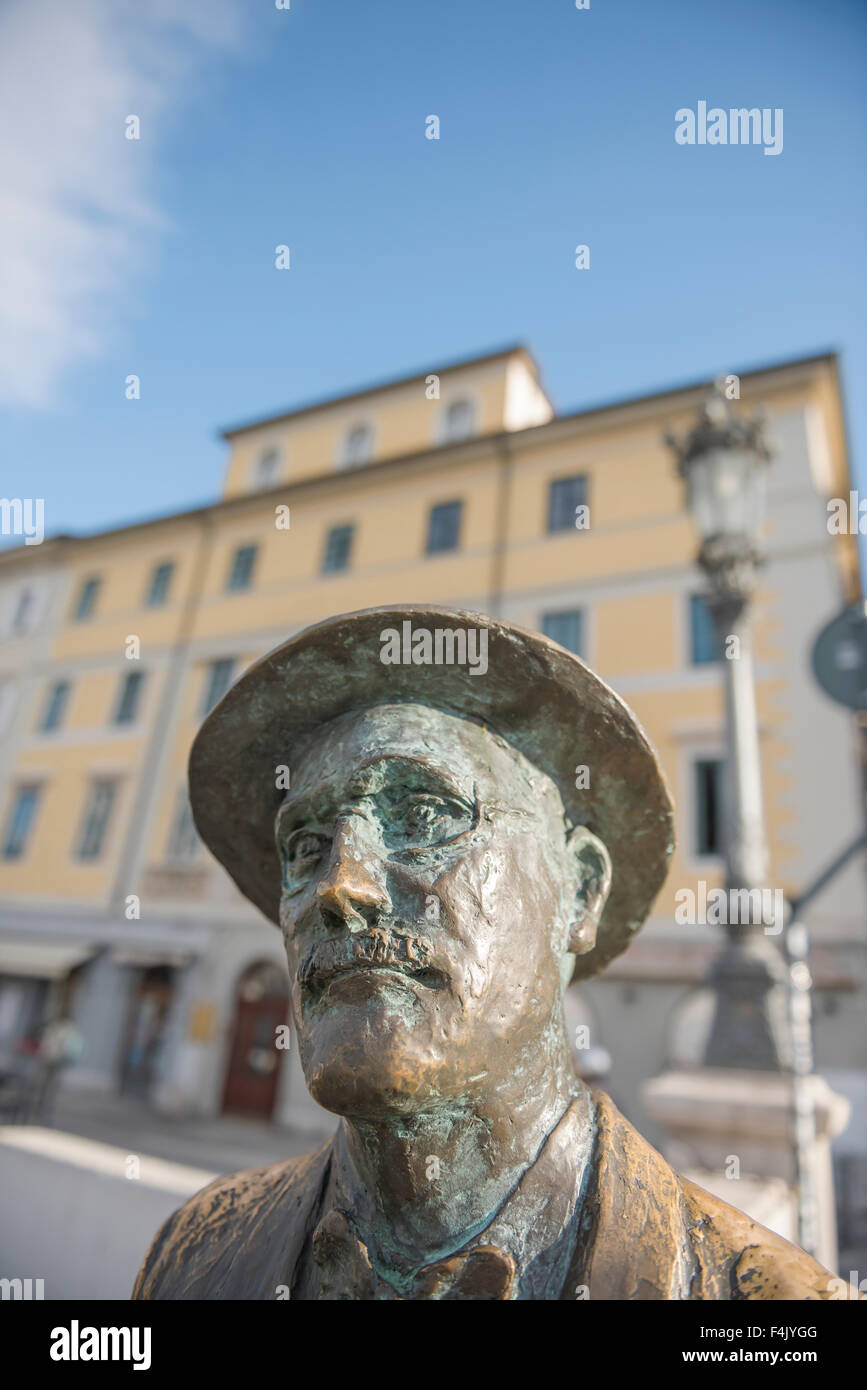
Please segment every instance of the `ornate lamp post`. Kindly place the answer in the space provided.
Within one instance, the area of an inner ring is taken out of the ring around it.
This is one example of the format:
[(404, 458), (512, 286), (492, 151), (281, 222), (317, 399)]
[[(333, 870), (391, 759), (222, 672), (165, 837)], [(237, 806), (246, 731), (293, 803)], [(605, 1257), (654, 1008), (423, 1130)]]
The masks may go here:
[[(729, 904), (732, 891), (767, 888), (768, 856), (763, 813), (759, 743), (752, 655), (750, 606), (761, 558), (760, 535), (764, 515), (767, 467), (771, 456), (760, 419), (735, 418), (719, 388), (709, 397), (695, 426), (683, 440), (667, 436), (686, 484), (687, 501), (702, 537), (697, 561), (708, 583), (706, 600), (714, 622), (720, 653), (724, 655), (726, 714), (726, 805), (724, 849)], [(759, 922), (728, 924), (728, 942), (712, 964), (708, 982), (715, 994), (715, 1011), (703, 1058), (706, 1066), (780, 1071), (790, 1063), (787, 974), (783, 959)], [(783, 923), (768, 923), (777, 934)]]
[[(783, 921), (762, 921), (763, 891), (769, 884), (749, 610), (762, 557), (761, 538), (769, 453), (760, 419), (735, 418), (719, 389), (707, 401), (695, 425), (681, 441), (669, 436), (701, 539), (697, 560), (706, 580), (706, 600), (714, 622), (723, 665), (726, 712), (726, 799), (723, 848), (729, 909), (726, 942), (712, 963), (706, 979), (714, 1000), (713, 1018), (699, 1066), (668, 1069), (645, 1085), (645, 1103), (666, 1132), (670, 1151), (695, 1180), (722, 1195), (719, 1169), (745, 1139), (752, 1187), (750, 1214), (814, 1251), (830, 1266), (837, 1260), (830, 1142), (846, 1123), (849, 1105), (812, 1071), (809, 976), (806, 931), (795, 922), (795, 915), (861, 846), (860, 838), (802, 894), (783, 937)], [(739, 921), (731, 921), (736, 900)], [(749, 893), (751, 910), (743, 913)]]

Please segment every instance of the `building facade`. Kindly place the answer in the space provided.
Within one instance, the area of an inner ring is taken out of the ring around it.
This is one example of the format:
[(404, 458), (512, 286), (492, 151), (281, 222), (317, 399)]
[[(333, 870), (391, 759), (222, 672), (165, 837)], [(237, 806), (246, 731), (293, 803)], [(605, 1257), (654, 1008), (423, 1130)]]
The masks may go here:
[[(200, 720), (247, 665), (295, 632), (331, 614), (382, 604), (428, 602), (494, 614), (544, 632), (582, 656), (633, 707), (658, 751), (677, 806), (678, 849), (652, 917), (629, 951), (570, 1001), (570, 1017), (595, 1060), (611, 1057), (606, 1084), (633, 1121), (655, 1138), (641, 1101), (640, 1084), (670, 1062), (697, 1058), (708, 1013), (702, 982), (721, 929), (675, 921), (678, 889), (721, 885), (723, 675), (694, 562), (698, 542), (663, 434), (687, 430), (708, 390), (705, 383), (569, 415), (556, 415), (528, 352), (518, 347), (229, 429), (224, 495), (211, 506), (91, 536), (58, 538), (0, 554), (0, 1070), (14, 1068), (22, 1045), (54, 1010), (72, 1011), (87, 1043), (69, 1082), (148, 1096), (160, 1109), (252, 1113), (323, 1133), (334, 1123), (307, 1097), (293, 1048), (274, 1050), (275, 1027), (289, 1019), (279, 936), (241, 896), (197, 840), (185, 795), (186, 758)], [(826, 500), (849, 497), (850, 481), (836, 359), (823, 355), (741, 375), (736, 409), (763, 408), (775, 456), (770, 470), (767, 557), (755, 606), (755, 655), (765, 798), (774, 884), (795, 895), (864, 825), (861, 746), (855, 720), (821, 693), (810, 672), (810, 645), (825, 621), (861, 595), (856, 536), (829, 533)], [(867, 1112), (867, 923), (864, 866), (856, 859), (810, 909), (817, 1068)], [(864, 1118), (840, 1150), (857, 1225), (867, 1207)]]

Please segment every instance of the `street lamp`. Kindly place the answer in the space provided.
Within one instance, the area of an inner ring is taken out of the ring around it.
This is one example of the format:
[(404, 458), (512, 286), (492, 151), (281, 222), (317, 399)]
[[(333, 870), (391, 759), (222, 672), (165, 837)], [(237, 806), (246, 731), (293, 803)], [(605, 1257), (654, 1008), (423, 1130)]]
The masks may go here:
[[(683, 440), (667, 435), (686, 485), (687, 502), (702, 537), (697, 561), (707, 581), (706, 601), (713, 620), (725, 674), (726, 718), (726, 810), (723, 848), (729, 904), (765, 900), (761, 892), (747, 900), (743, 892), (767, 887), (768, 859), (762, 799), (760, 754), (752, 656), (750, 606), (758, 568), (762, 561), (761, 536), (770, 453), (760, 419), (735, 418), (721, 389), (717, 387), (705, 403), (697, 423)], [(703, 1061), (708, 1066), (779, 1071), (790, 1064), (787, 979), (783, 958), (765, 934), (762, 923), (728, 921), (726, 945), (711, 965), (708, 981), (715, 998), (714, 1014)], [(768, 923), (775, 933), (782, 931), (782, 922)]]
[(704, 404), (698, 422), (682, 442), (669, 435), (667, 440), (677, 453), (680, 475), (685, 479), (688, 506), (695, 519), (702, 541), (698, 562), (710, 583), (712, 605), (723, 609), (726, 620), (734, 621), (745, 607), (753, 589), (756, 570), (762, 559), (760, 540), (766, 501), (767, 468), (771, 455), (763, 436), (762, 420), (736, 419), (730, 413), (729, 403), (717, 387)]

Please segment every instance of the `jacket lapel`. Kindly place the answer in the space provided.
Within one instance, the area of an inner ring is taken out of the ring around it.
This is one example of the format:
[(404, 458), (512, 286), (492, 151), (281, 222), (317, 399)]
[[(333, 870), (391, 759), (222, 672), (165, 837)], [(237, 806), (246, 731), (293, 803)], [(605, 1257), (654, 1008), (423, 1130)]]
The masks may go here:
[(656, 1150), (625, 1120), (605, 1092), (592, 1093), (597, 1109), (597, 1136), (573, 1266), (564, 1289), (563, 1298), (588, 1297), (592, 1300), (678, 1300), (688, 1298), (697, 1267), (688, 1228), (688, 1212), (675, 1173)]

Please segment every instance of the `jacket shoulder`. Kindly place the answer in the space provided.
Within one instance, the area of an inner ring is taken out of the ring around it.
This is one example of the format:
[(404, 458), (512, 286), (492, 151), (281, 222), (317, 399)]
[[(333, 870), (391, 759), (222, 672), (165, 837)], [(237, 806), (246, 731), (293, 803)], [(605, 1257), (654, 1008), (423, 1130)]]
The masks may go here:
[(591, 1297), (702, 1300), (815, 1300), (848, 1297), (845, 1284), (804, 1251), (672, 1169), (667, 1162), (620, 1113), (605, 1092), (593, 1092), (597, 1107), (598, 1141), (592, 1200), (596, 1215), (596, 1231), (584, 1267), (583, 1281), (591, 1286)]
[(820, 1300), (834, 1297), (841, 1282), (809, 1254), (685, 1177), (678, 1176), (689, 1214), (689, 1234), (700, 1264), (703, 1292), (697, 1296), (743, 1300)]
[(279, 1286), (290, 1281), (294, 1263), (306, 1236), (310, 1211), (315, 1209), (331, 1153), (330, 1141), (316, 1152), (260, 1168), (219, 1177), (190, 1198), (161, 1225), (145, 1257), (133, 1289), (132, 1299), (275, 1299)]

